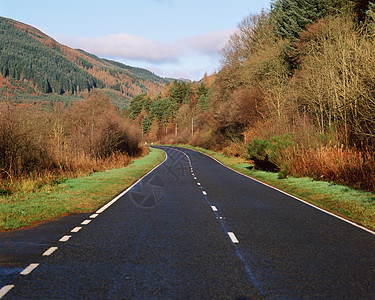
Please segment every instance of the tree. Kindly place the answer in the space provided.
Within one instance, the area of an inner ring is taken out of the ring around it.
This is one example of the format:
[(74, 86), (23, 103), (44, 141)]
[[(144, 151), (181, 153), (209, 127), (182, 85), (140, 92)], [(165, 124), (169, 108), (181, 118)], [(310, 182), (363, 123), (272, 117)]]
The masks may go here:
[(148, 139), (152, 142), (156, 142), (158, 139), (159, 125), (157, 120), (155, 119), (154, 119), (151, 124), (147, 135)]
[(130, 104), (129, 113), (131, 119), (135, 120), (140, 113), (141, 113), (142, 109), (144, 106), (144, 99), (146, 98), (146, 94), (140, 94), (133, 99)]
[(148, 116), (147, 114), (142, 121), (142, 122), (141, 126), (144, 134), (147, 134), (150, 130), (152, 123), (152, 119), (151, 121), (149, 117)]
[(312, 24), (319, 19), (323, 18), (328, 15), (337, 15), (337, 12), (345, 6), (349, 5), (349, 1), (341, 0), (278, 0), (271, 3), (271, 16), (274, 26), (273, 30), (276, 35), (282, 38), (285, 38), (294, 43), (298, 38), (300, 33), (308, 24)]
[(189, 94), (189, 85), (184, 82), (180, 82), (176, 80), (175, 80), (173, 84), (170, 88), (170, 99), (175, 102), (179, 104), (181, 104), (184, 100), (185, 99), (187, 94)]

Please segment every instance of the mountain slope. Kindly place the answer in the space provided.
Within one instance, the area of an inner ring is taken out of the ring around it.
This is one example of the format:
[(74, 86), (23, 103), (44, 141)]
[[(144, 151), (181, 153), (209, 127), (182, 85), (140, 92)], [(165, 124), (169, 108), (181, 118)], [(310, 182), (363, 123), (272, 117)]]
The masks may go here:
[[(118, 98), (131, 99), (138, 94), (146, 92), (158, 94), (169, 80), (157, 76), (150, 71), (125, 65), (114, 61), (99, 58), (82, 50), (76, 50), (60, 44), (53, 39), (34, 27), (13, 20), (0, 17), (0, 72), (1, 76), (0, 85), (4, 87), (0, 92), (2, 99), (6, 95), (7, 99), (22, 92), (30, 94), (45, 93), (43, 94), (76, 95), (83, 91), (89, 91), (94, 88), (106, 89), (109, 94), (114, 95)], [(5, 92), (11, 90), (11, 94)]]

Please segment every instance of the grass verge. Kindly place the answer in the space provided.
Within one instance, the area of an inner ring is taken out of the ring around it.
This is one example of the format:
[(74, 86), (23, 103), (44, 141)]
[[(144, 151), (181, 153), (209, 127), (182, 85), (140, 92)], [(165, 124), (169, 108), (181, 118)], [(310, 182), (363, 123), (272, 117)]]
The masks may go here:
[(183, 145), (179, 146), (196, 150), (207, 154), (215, 158), (228, 167), (256, 179), (273, 186), (317, 206), (347, 219), (375, 231), (375, 195), (370, 192), (358, 190), (341, 185), (322, 181), (317, 181), (310, 178), (305, 178), (288, 177), (280, 180), (278, 173), (274, 173), (257, 170), (255, 170), (251, 164), (243, 158), (233, 157), (229, 157), (220, 153), (200, 148)]
[(117, 194), (129, 186), (142, 176), (164, 160), (165, 154), (161, 150), (150, 148), (149, 154), (135, 161), (127, 167), (95, 173), (84, 177), (73, 179), (68, 179), (56, 186), (46, 186), (40, 192), (32, 193), (19, 193), (9, 196), (0, 196), (0, 231), (6, 231), (31, 226), (39, 223), (58, 218), (71, 213), (79, 213), (90, 212), (94, 210), (110, 200)]

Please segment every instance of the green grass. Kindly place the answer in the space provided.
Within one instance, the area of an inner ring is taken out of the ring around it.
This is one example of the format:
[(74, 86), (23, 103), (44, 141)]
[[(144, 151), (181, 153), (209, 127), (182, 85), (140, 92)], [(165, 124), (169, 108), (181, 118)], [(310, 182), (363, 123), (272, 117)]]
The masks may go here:
[(178, 145), (180, 146), (200, 151), (205, 153), (215, 158), (232, 169), (273, 186), (308, 202), (347, 219), (375, 231), (375, 195), (370, 192), (358, 190), (341, 185), (322, 181), (317, 181), (310, 178), (302, 178), (288, 177), (283, 179), (279, 179), (279, 174), (257, 170), (255, 170), (251, 164), (243, 158), (229, 157), (220, 153), (190, 146), (182, 145)]
[(71, 213), (78, 213), (91, 212), (110, 200), (117, 194), (125, 189), (150, 170), (164, 160), (165, 154), (161, 150), (150, 148), (150, 153), (146, 156), (136, 160), (131, 164), (124, 168), (95, 173), (85, 177), (73, 179), (68, 179), (56, 186), (45, 186), (40, 192), (23, 194), (19, 193), (15, 195), (7, 196), (0, 196), (0, 231), (4, 231), (31, 226), (39, 223), (58, 218)]

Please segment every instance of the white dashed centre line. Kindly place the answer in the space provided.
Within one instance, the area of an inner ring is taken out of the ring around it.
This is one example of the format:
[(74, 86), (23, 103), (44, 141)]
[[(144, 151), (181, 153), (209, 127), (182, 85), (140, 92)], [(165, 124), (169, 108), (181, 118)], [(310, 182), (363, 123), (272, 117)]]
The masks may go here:
[(217, 206), (211, 206), (212, 210), (215, 212), (217, 212), (218, 211), (216, 207)]
[(204, 195), (207, 195), (207, 192), (206, 191), (202, 191), (203, 196)]
[(96, 214), (93, 214), (89, 217), (91, 218), (95, 218), (100, 214), (94, 213)]
[(20, 275), (26, 275), (30, 274), (33, 270), (39, 266), (39, 264), (37, 263), (32, 263), (21, 272)]
[(234, 233), (232, 232), (228, 232), (228, 234), (230, 238), (233, 243), (239, 243), (239, 242)]
[(13, 287), (14, 289), (14, 285), (8, 285), (4, 286), (4, 287), (0, 289), (0, 299), (4, 297)]
[(58, 247), (52, 247), (50, 248), (42, 254), (44, 255), (42, 256), (48, 256), (52, 254), (52, 253), (58, 249)]
[(80, 224), (82, 225), (86, 225), (90, 223), (92, 221), (90, 220), (85, 220)]
[(71, 232), (75, 233), (81, 230), (83, 228), (81, 227), (76, 227), (72, 229)]
[(201, 185), (198, 181), (197, 185), (200, 186)]
[(69, 241), (68, 240), (72, 237), (70, 235), (66, 235), (64, 236), (58, 241), (63, 242)]

